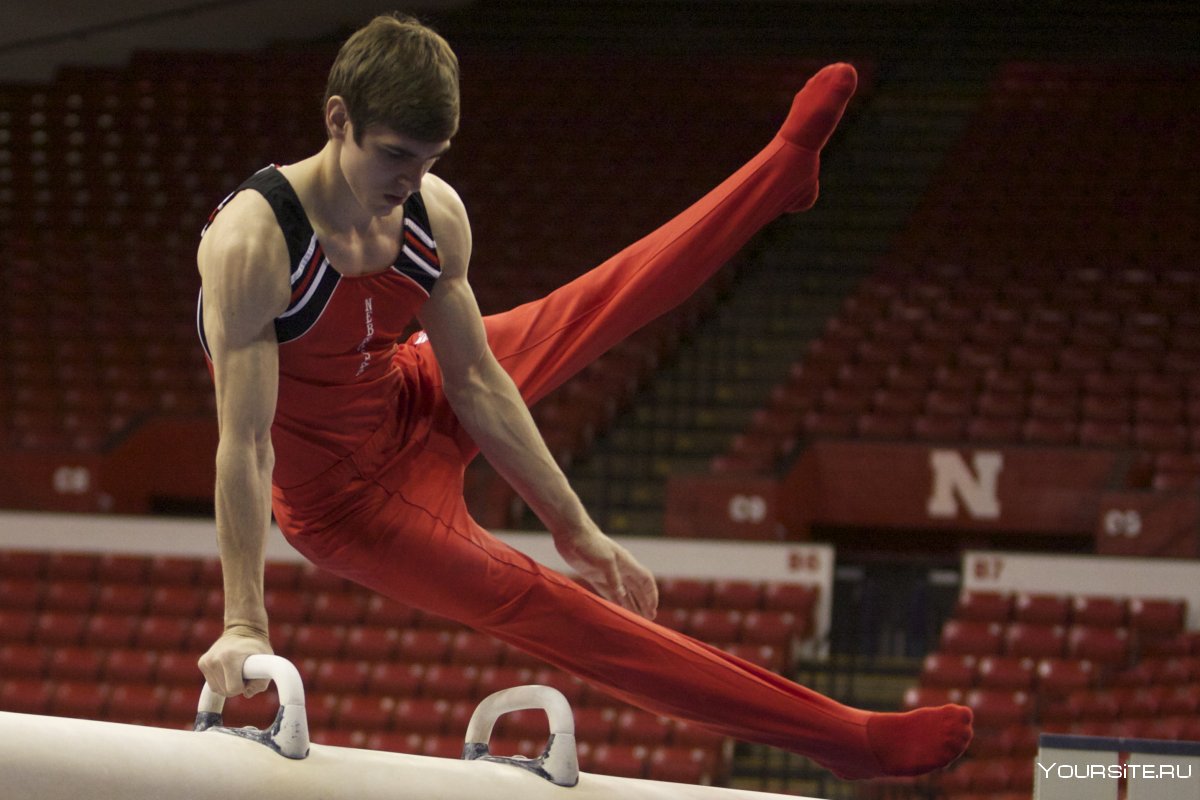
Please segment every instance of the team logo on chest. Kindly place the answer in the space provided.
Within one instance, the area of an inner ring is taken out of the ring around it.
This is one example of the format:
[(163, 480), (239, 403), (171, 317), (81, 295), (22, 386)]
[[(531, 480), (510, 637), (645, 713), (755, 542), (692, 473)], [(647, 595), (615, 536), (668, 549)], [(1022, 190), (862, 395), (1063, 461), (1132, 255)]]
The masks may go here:
[(363, 356), (355, 377), (361, 376), (369, 366), (372, 358), (372, 356), (368, 348), (371, 340), (374, 336), (373, 303), (373, 297), (367, 297), (364, 301), (364, 314), (365, 336), (355, 350)]

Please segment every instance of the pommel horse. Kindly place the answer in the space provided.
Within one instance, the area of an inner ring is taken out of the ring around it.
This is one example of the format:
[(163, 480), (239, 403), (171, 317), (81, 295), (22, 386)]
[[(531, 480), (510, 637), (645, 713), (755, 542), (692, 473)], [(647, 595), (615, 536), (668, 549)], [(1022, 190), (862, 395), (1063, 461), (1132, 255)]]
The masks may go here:
[[(566, 697), (549, 686), (520, 686), (503, 690), (483, 699), (469, 720), (461, 760), (328, 746), (310, 742), (301, 676), (292, 664), (280, 656), (254, 655), (245, 660), (246, 679), (267, 679), (275, 683), (281, 703), (274, 722), (266, 729), (224, 727), (222, 720), (224, 699), (203, 686), (193, 731), (15, 713), (0, 712), (0, 783), (4, 797), (38, 800), (308, 800), (701, 800), (805, 800), (792, 796), (583, 773), (578, 768), (573, 715)], [(502, 757), (490, 753), (489, 742), (495, 722), (502, 714), (524, 709), (544, 709), (550, 724), (546, 747), (538, 758)]]

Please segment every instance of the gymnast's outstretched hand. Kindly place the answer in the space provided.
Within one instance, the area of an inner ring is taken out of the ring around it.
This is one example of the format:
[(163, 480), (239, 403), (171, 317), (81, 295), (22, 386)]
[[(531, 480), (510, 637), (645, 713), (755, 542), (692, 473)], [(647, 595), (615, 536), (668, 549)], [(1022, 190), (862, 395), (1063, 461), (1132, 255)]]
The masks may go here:
[(208, 684), (216, 694), (226, 697), (240, 694), (248, 698), (265, 690), (270, 683), (266, 680), (243, 681), (243, 667), (246, 657), (256, 654), (274, 654), (265, 632), (245, 626), (234, 626), (227, 629), (199, 660), (198, 665)]
[(655, 619), (658, 603), (658, 589), (652, 573), (637, 561), (628, 550), (600, 531), (594, 524), (570, 535), (556, 535), (554, 539), (556, 548), (563, 559), (603, 597), (648, 619)]

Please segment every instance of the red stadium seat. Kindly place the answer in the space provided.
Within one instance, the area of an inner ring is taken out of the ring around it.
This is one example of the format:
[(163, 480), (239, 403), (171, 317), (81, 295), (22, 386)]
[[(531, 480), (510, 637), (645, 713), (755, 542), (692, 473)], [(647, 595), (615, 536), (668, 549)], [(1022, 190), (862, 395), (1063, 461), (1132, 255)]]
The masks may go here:
[(123, 614), (138, 615), (146, 611), (149, 595), (147, 589), (144, 585), (125, 583), (106, 583), (100, 587), (97, 595), (95, 607), (98, 612), (114, 614)]
[(475, 690), (476, 698), (481, 699), (501, 690), (533, 683), (533, 669), (521, 667), (482, 666), (479, 671)]
[(394, 724), (395, 730), (407, 733), (436, 734), (444, 731), (450, 708), (450, 703), (443, 699), (425, 698), (404, 698), (397, 701)]
[(346, 629), (342, 626), (318, 624), (303, 624), (295, 626), (290, 639), (290, 649), (293, 654), (300, 657), (307, 656), (321, 658), (332, 658), (341, 656), (346, 636)]
[(44, 644), (59, 646), (69, 646), (78, 644), (82, 641), (84, 632), (88, 623), (88, 617), (82, 614), (63, 612), (43, 612), (36, 617), (35, 637), (37, 642)]
[(1012, 690), (1030, 691), (1033, 687), (1035, 675), (1035, 663), (1033, 658), (1004, 656), (985, 656), (978, 661), (978, 686), (983, 689)]
[(266, 589), (264, 595), (264, 601), (268, 612), (272, 621), (278, 623), (303, 623), (308, 621), (311, 598), (307, 593), (299, 590), (285, 589)]
[(154, 650), (175, 650), (183, 647), (191, 629), (191, 621), (185, 618), (174, 617), (146, 616), (142, 618), (139, 623), (133, 641), (134, 646)]
[(1175, 635), (1184, 629), (1185, 605), (1184, 601), (1135, 597), (1129, 600), (1129, 623), (1132, 630), (1139, 635), (1168, 636)]
[(637, 709), (626, 709), (618, 713), (613, 730), (613, 741), (618, 744), (638, 744), (650, 746), (667, 744), (671, 728), (669, 720)]
[(966, 689), (974, 686), (975, 682), (978, 657), (971, 655), (943, 653), (931, 653), (923, 659), (919, 680), (922, 686)]
[(367, 690), (373, 694), (386, 694), (396, 697), (413, 697), (419, 693), (424, 677), (426, 669), (424, 664), (381, 662), (371, 666), (367, 681)]
[(1072, 658), (1091, 660), (1094, 664), (1112, 667), (1120, 667), (1126, 665), (1130, 658), (1130, 646), (1128, 630), (1122, 627), (1118, 628), (1083, 625), (1071, 626), (1068, 635), (1068, 651)]
[(366, 688), (371, 667), (367, 662), (326, 659), (318, 662), (314, 671), (310, 672), (313, 688), (319, 691), (338, 693), (360, 693)]
[(316, 623), (353, 625), (362, 619), (365, 609), (365, 596), (355, 593), (343, 593), (321, 592), (313, 599), (309, 614), (309, 621)]
[(46, 586), (41, 598), (41, 607), (46, 610), (69, 612), (87, 612), (91, 610), (96, 596), (96, 588), (94, 583), (73, 579), (53, 582)]
[(48, 681), (34, 678), (0, 678), (0, 709), (14, 713), (45, 714), (50, 713), (54, 684)]
[(419, 630), (406, 630), (401, 633), (397, 655), (400, 659), (412, 662), (431, 663), (438, 663), (446, 661), (449, 654), (453, 636), (449, 631), (417, 629)]
[(644, 746), (632, 745), (602, 744), (590, 749), (590, 756), (588, 760), (588, 771), (608, 775), (630, 778), (643, 778), (646, 771), (647, 750)]
[(393, 657), (398, 649), (401, 637), (400, 632), (394, 628), (388, 628), (358, 625), (350, 628), (347, 633), (345, 644), (345, 656), (371, 660), (387, 660)]
[(78, 646), (61, 646), (52, 650), (46, 666), (46, 675), (57, 680), (82, 681), (94, 681), (100, 678), (106, 656), (105, 651), (97, 648)]
[(1100, 626), (1122, 627), (1127, 624), (1127, 604), (1124, 599), (1106, 596), (1074, 596), (1072, 600), (1071, 619), (1074, 624)]
[(819, 600), (819, 589), (815, 586), (804, 584), (785, 582), (768, 582), (764, 584), (763, 607), (765, 611), (789, 611), (795, 614), (799, 625), (797, 632), (799, 636), (806, 636), (811, 632), (813, 624), (813, 614)]
[(95, 579), (98, 562), (97, 556), (85, 554), (53, 552), (46, 557), (44, 565), (44, 576), (52, 581), (65, 580), (75, 580), (90, 583)]
[(450, 644), (449, 661), (454, 664), (485, 666), (499, 664), (502, 659), (504, 651), (503, 643), (489, 635), (469, 630), (461, 630), (454, 634)]
[(441, 698), (452, 700), (464, 700), (474, 698), (479, 675), (478, 667), (450, 664), (433, 664), (426, 669), (422, 680), (421, 691), (423, 696)]
[(964, 696), (964, 690), (957, 688), (922, 686), (908, 688), (903, 695), (902, 705), (905, 710), (909, 710), (922, 707), (936, 707), (951, 703), (962, 703)]
[(594, 745), (611, 741), (615, 729), (617, 714), (616, 710), (610, 707), (602, 707), (586, 706), (575, 710), (576, 739), (580, 742), (585, 742)]
[(83, 636), (83, 643), (88, 645), (109, 648), (122, 648), (131, 645), (136, 634), (141, 620), (127, 615), (105, 614), (96, 614), (87, 621)]
[(156, 614), (169, 616), (194, 617), (200, 610), (207, 594), (204, 588), (196, 586), (172, 586), (157, 586), (152, 589), (149, 601), (149, 608)]
[(966, 693), (963, 702), (972, 709), (975, 715), (975, 725), (982, 729), (999, 729), (1012, 724), (1026, 722), (1032, 718), (1033, 708), (1031, 697), (1028, 692), (984, 689), (975, 689)]
[(198, 692), (204, 680), (197, 663), (199, 657), (191, 653), (173, 652), (166, 652), (161, 654), (158, 660), (156, 670), (156, 682), (170, 686), (189, 686)]
[(1070, 609), (1070, 602), (1067, 596), (1039, 593), (1020, 592), (1015, 596), (1013, 615), (1014, 621), (1050, 625), (1065, 625), (1068, 621)]
[(1007, 627), (1004, 634), (1004, 651), (1008, 656), (1036, 658), (1034, 659), (1062, 657), (1066, 651), (1066, 629), (1061, 625), (1014, 622)]
[(958, 597), (953, 614), (955, 618), (965, 620), (992, 621), (1005, 623), (1009, 621), (1012, 611), (1013, 599), (1011, 595), (1005, 592), (977, 591), (966, 590)]
[[(0, 643), (29, 643), (38, 625), (39, 616), (31, 610), (10, 610), (0, 609)], [(56, 642), (44, 642), (49, 645)]]
[(691, 636), (710, 644), (723, 644), (737, 642), (741, 637), (741, 630), (743, 619), (742, 613), (736, 610), (696, 609), (690, 616), (688, 624), (688, 631)]
[(1037, 662), (1037, 688), (1040, 694), (1061, 696), (1073, 691), (1088, 688), (1094, 685), (1096, 678), (1094, 666), (1089, 661), (1061, 658), (1043, 658)]
[(711, 785), (714, 778), (713, 773), (712, 756), (702, 748), (683, 748), (658, 746), (651, 751), (647, 761), (646, 777), (650, 780), (697, 785)]
[(22, 644), (0, 644), (0, 677), (9, 678), (39, 678), (44, 677), (47, 663), (51, 652), (50, 648), (38, 645)]
[(712, 590), (710, 604), (713, 608), (747, 611), (758, 609), (762, 606), (764, 587), (761, 582), (746, 580), (717, 580), (712, 583)]
[(108, 699), (108, 705), (105, 718), (111, 721), (132, 724), (155, 724), (161, 719), (165, 708), (168, 691), (165, 687), (139, 683), (114, 685)]
[(338, 728), (346, 730), (380, 730), (390, 727), (396, 713), (397, 703), (393, 698), (370, 695), (347, 694), (337, 702), (334, 714), (334, 725)]
[(147, 569), (147, 579), (154, 584), (170, 586), (186, 586), (194, 584), (199, 574), (200, 561), (192, 558), (168, 556), (155, 556), (150, 559)]
[(672, 577), (667, 577), (659, 580), (660, 606), (664, 608), (686, 608), (691, 609), (708, 607), (711, 601), (712, 593), (712, 582), (703, 580)]
[(0, 578), (0, 611), (9, 610), (18, 610), (33, 611), (41, 608), (41, 599), (44, 592), (44, 586), (43, 582), (30, 578), (13, 576)]
[(940, 649), (947, 653), (979, 656), (1000, 653), (1003, 640), (1004, 627), (1000, 623), (980, 621), (950, 619), (944, 624), (940, 639)]
[(53, 693), (49, 708), (50, 713), (57, 716), (91, 719), (101, 719), (106, 711), (110, 689), (109, 685), (86, 681), (64, 681), (58, 683)]
[(36, 552), (5, 550), (0, 552), (0, 577), (9, 577), (30, 580), (35, 580), (44, 576), (48, 554)]
[(791, 612), (761, 611), (752, 611), (743, 618), (741, 630), (741, 642), (748, 644), (763, 644), (785, 649), (789, 647), (796, 637), (797, 629), (796, 615)]
[(152, 683), (157, 673), (157, 663), (160, 657), (157, 652), (138, 649), (116, 649), (109, 652), (104, 660), (102, 675), (103, 679), (110, 683), (131, 683), (148, 684)]

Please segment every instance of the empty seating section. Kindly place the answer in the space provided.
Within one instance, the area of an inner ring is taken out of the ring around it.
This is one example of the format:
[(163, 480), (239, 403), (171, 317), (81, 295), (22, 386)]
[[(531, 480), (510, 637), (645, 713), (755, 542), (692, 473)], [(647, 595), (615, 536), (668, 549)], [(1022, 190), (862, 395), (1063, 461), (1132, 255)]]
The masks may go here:
[[(480, 698), (500, 689), (534, 682), (561, 689), (575, 708), (585, 770), (695, 782), (719, 780), (730, 767), (731, 743), (704, 731), (656, 717), (610, 699), (564, 673), (488, 637), (370, 593), (329, 574), (298, 564), (270, 563), (266, 571), (267, 603), (273, 619), (273, 649), (295, 661), (305, 679), (310, 726), (316, 741), (459, 757), (467, 719)], [(202, 679), (195, 660), (221, 632), (222, 595), (219, 564), (209, 560), (0, 552), (0, 709), (176, 727), (191, 725)], [(788, 583), (664, 578), (662, 582), (662, 621), (769, 669), (787, 672), (798, 644), (811, 633), (815, 596), (812, 587)], [(494, 751), (536, 755), (546, 736), (544, 715), (521, 714), (500, 720)], [(274, 714), (274, 693), (230, 701), (225, 712), (230, 724), (265, 725)]]
[(1029, 794), (1039, 731), (1165, 739), (1198, 739), (1200, 727), (1196, 713), (1200, 699), (1200, 634), (1185, 629), (1185, 601), (1159, 598), (1064, 595), (1024, 592), (963, 592), (943, 628), (938, 648), (924, 658), (919, 680), (905, 695), (906, 708), (960, 701), (973, 708), (976, 718), (976, 738), (963, 762), (932, 781), (949, 798), (1004, 792)]
[(1001, 68), (981, 109), (878, 270), (851, 295), (744, 434), (721, 459), (719, 467), (770, 468), (798, 441), (814, 437), (964, 441), (1120, 448), (1144, 454), (1144, 482), (1163, 489), (1200, 486), (1200, 238), (1192, 221), (1200, 214), (1200, 197), (1178, 164), (1187, 162), (1197, 131), (1193, 112), (1200, 90), (1195, 68), (1013, 63)]

